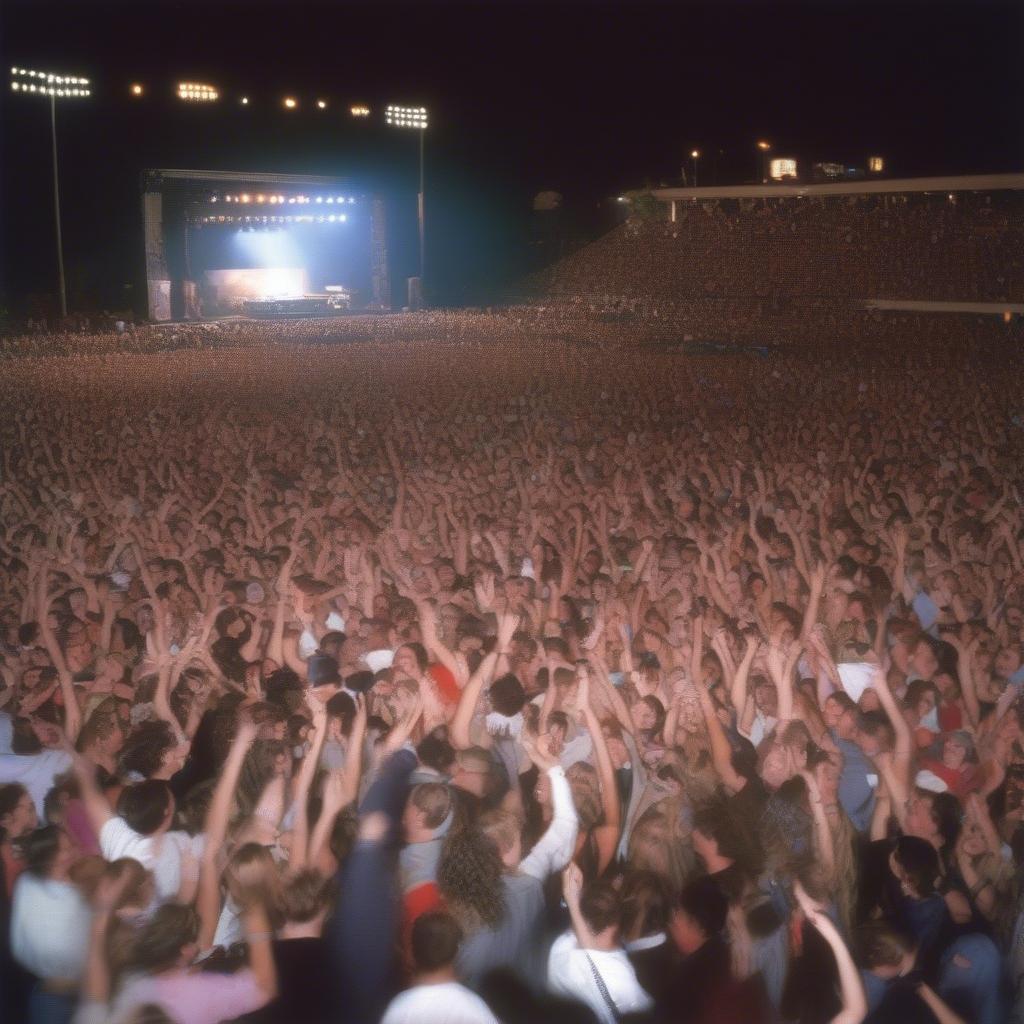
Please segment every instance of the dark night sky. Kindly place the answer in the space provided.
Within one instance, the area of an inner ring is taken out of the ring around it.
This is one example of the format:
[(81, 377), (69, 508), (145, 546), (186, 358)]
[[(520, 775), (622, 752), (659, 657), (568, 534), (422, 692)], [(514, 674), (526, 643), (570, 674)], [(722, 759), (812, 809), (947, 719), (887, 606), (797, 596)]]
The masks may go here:
[[(721, 150), (718, 179), (737, 181), (754, 175), (754, 139), (767, 136), (779, 151), (809, 159), (863, 160), (869, 151), (883, 153), (895, 174), (920, 174), (1024, 170), (1021, 112), (1024, 95), (1024, 7), (1018, 4), (714, 3), (425, 4), (196, 3), (52, 3), (45, 0), (7, 0), (0, 8), (0, 42), (4, 64), (60, 69), (94, 78), (95, 95), (59, 116), (68, 277), (79, 292), (137, 278), (140, 261), (138, 171), (147, 166), (190, 166), (337, 174), (394, 196), (396, 274), (413, 272), (415, 136), (352, 121), (344, 112), (351, 102), (422, 101), (433, 113), (428, 139), (428, 254), (448, 295), (457, 299), (460, 283), (491, 280), (517, 266), (533, 193), (549, 187), (564, 193), (569, 209), (592, 212), (602, 196), (678, 174), (681, 155), (692, 147)], [(44, 101), (13, 97), (5, 85), (0, 116), (2, 156), (3, 294), (14, 305), (26, 291), (52, 289), (53, 260), (48, 123)], [(215, 83), (226, 98), (207, 110), (164, 98), (183, 77)], [(286, 115), (279, 101), (288, 91), (307, 99), (305, 110)], [(126, 88), (133, 79), (148, 84), (145, 102), (129, 101)], [(326, 114), (311, 109), (318, 93), (333, 100)], [(243, 91), (253, 98), (245, 111), (235, 101)]]

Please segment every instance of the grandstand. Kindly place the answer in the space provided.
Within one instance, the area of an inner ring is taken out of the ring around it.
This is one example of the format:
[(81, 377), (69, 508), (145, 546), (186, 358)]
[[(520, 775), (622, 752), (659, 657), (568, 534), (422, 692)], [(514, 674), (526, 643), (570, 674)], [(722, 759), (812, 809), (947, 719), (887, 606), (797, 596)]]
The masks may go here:
[(581, 306), (601, 315), (626, 314), (659, 322), (697, 338), (751, 342), (817, 340), (825, 330), (834, 338), (883, 338), (892, 330), (914, 324), (931, 333), (955, 334), (966, 326), (976, 333), (999, 335), (1019, 331), (1024, 305), (1024, 175), (993, 175), (808, 185), (667, 189), (629, 196), (632, 214), (624, 224), (533, 278), (532, 289), (547, 300)]

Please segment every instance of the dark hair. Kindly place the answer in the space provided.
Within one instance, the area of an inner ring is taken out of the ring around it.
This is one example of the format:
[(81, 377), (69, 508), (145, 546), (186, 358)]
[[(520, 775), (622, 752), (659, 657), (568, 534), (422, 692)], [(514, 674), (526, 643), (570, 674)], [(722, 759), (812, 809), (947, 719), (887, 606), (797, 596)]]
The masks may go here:
[(667, 884), (661, 876), (651, 871), (634, 869), (627, 872), (623, 879), (619, 892), (620, 904), (620, 929), (625, 937), (642, 937), (655, 934), (664, 930), (668, 922), (670, 899)]
[(320, 912), (332, 906), (336, 893), (336, 886), (333, 879), (326, 879), (315, 869), (305, 869), (287, 879), (282, 887), (282, 896), (283, 910), (286, 921), (294, 923), (307, 923), (315, 919)]
[(929, 800), (931, 805), (931, 816), (944, 843), (945, 848), (950, 851), (955, 845), (960, 833), (963, 812), (959, 800), (950, 792), (933, 793), (925, 790), (918, 790), (918, 796)]
[(147, 780), (125, 787), (122, 791), (118, 800), (117, 809), (118, 815), (136, 832), (144, 836), (151, 835), (158, 829), (165, 819), (168, 809), (172, 806), (173, 796), (169, 785), (161, 780)]
[(858, 951), (858, 957), (863, 967), (869, 970), (878, 967), (896, 967), (906, 954), (914, 949), (914, 942), (908, 935), (888, 924), (879, 921), (863, 925), (857, 932), (855, 938), (855, 945)]
[(160, 769), (165, 754), (177, 744), (170, 724), (164, 720), (143, 722), (137, 725), (126, 738), (119, 755), (119, 767), (122, 776), (134, 771), (148, 779)]
[(31, 832), (22, 842), (22, 848), (26, 869), (29, 873), (44, 879), (52, 868), (58, 854), (61, 829), (55, 825), (46, 825)]
[(602, 932), (610, 926), (618, 926), (621, 912), (619, 894), (610, 883), (600, 880), (591, 883), (583, 889), (580, 899), (580, 912), (589, 927), (596, 933)]
[(344, 678), (344, 683), (346, 688), (358, 693), (365, 693), (371, 689), (375, 682), (375, 678), (373, 672), (368, 670), (362, 670), (350, 674)]
[(526, 697), (524, 689), (521, 683), (513, 673), (506, 673), (493, 682), (490, 689), (491, 705), (496, 712), (507, 717), (513, 716), (519, 712), (526, 703)]
[(416, 751), (419, 761), (424, 765), (444, 774), (449, 774), (456, 758), (456, 751), (449, 740), (447, 726), (441, 725), (430, 731), (419, 744)]
[(136, 931), (129, 957), (129, 967), (133, 970), (149, 974), (157, 974), (175, 965), (183, 947), (195, 941), (198, 933), (199, 922), (195, 910), (190, 906), (174, 903), (167, 903), (158, 907), (151, 917)]
[(422, 973), (431, 972), (454, 963), (463, 935), (462, 929), (452, 915), (443, 910), (435, 910), (424, 913), (417, 917), (412, 927), (411, 938), (412, 957), (417, 970)]
[(29, 647), (34, 645), (39, 636), (40, 630), (39, 624), (35, 621), (23, 623), (18, 627), (17, 634), (18, 643), (24, 647)]
[[(26, 788), (19, 783), (0, 784), (0, 819), (13, 813), (24, 796), (27, 792)], [(0, 839), (5, 838), (5, 830), (0, 826)]]
[(907, 877), (908, 882), (919, 897), (925, 897), (935, 892), (937, 879), (940, 873), (940, 863), (938, 853), (928, 841), (918, 837), (904, 835), (897, 839), (894, 851), (894, 857)]
[(30, 718), (18, 716), (12, 719), (12, 729), (11, 752), (18, 755), (33, 755), (42, 751), (43, 746), (33, 728)]
[(725, 926), (728, 910), (728, 902), (725, 895), (717, 884), (711, 877), (706, 876), (694, 880), (684, 887), (677, 898), (677, 906), (691, 918), (708, 938), (717, 935)]

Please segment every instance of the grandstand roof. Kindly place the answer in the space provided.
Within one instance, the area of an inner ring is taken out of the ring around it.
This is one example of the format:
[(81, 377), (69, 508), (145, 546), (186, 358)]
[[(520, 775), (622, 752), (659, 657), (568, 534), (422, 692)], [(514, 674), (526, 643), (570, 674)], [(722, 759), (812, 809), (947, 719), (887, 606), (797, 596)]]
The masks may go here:
[(1013, 190), (1024, 189), (1024, 173), (999, 174), (893, 179), (871, 179), (822, 184), (781, 184), (686, 188), (662, 188), (650, 190), (650, 194), (660, 201), (730, 198), (752, 198), (841, 195), (875, 193), (986, 191)]

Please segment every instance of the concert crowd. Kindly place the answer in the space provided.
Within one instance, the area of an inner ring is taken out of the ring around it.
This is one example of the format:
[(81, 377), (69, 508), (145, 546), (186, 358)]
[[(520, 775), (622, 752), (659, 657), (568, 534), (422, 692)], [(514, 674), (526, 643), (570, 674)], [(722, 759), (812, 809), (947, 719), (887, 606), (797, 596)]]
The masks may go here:
[(414, 331), (325, 346), (316, 326), (278, 328), (279, 343), (6, 359), (0, 385), (0, 1002), (5, 1020), (36, 1022), (459, 1022), (977, 1022), (1024, 1020), (1024, 528), (1020, 355), (956, 343), (686, 356), (630, 340), (628, 326), (589, 324), (601, 345), (531, 330), (546, 316), (451, 314)]

